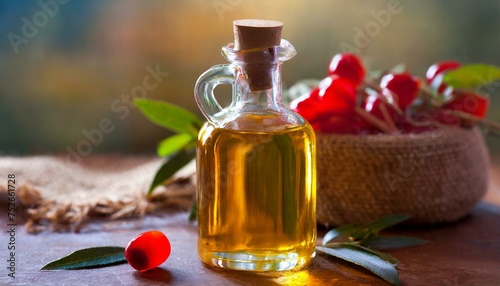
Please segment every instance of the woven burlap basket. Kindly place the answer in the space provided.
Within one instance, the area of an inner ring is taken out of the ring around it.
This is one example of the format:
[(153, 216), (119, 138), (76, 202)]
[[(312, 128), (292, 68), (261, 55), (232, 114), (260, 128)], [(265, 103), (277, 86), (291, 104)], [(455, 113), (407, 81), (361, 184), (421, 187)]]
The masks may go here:
[(397, 214), (407, 214), (412, 216), (411, 224), (430, 224), (455, 221), (467, 215), (473, 205), (481, 199), (487, 189), (489, 164), (489, 158), (482, 134), (478, 128), (467, 129), (461, 128), (447, 128), (418, 134), (357, 136), (353, 135), (318, 135), (318, 167), (317, 215), (318, 223), (333, 226), (349, 223), (362, 224), (386, 215)]

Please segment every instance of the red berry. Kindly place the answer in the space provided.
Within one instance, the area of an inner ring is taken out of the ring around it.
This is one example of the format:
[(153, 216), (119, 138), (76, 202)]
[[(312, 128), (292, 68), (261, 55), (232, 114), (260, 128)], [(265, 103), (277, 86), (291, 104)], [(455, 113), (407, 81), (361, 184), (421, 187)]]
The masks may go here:
[(320, 129), (320, 122), (310, 122), (310, 124), (315, 131), (321, 130)]
[(480, 118), (484, 118), (487, 112), (489, 104), (489, 99), (475, 93), (471, 91), (455, 91), (452, 95), (452, 99), (441, 107), (443, 109), (455, 110), (464, 112), (475, 116)]
[(333, 58), (329, 66), (328, 75), (337, 75), (349, 81), (356, 86), (360, 84), (363, 80), (365, 76), (366, 71), (361, 61), (356, 54), (348, 53), (343, 53), (341, 54), (336, 54)]
[(461, 66), (460, 62), (454, 61), (441, 61), (430, 66), (426, 73), (426, 79), (428, 84), (431, 84), (432, 82), (436, 77), (438, 75), (446, 71), (452, 70), (457, 68)]
[(461, 118), (456, 115), (448, 113), (446, 113), (444, 109), (437, 109), (432, 112), (431, 117), (432, 119), (445, 125), (459, 127), (462, 123), (462, 122)]
[[(384, 111), (382, 111), (383, 107), (386, 110), (391, 119), (395, 120), (397, 117), (397, 113), (391, 105), (393, 103), (393, 99), (388, 95), (376, 94), (370, 94), (365, 100), (363, 104), (364, 109), (369, 113), (375, 116), (380, 119), (384, 120)], [(385, 98), (385, 101), (382, 99)]]
[(324, 133), (347, 134), (355, 134), (359, 131), (355, 122), (354, 117), (345, 117), (333, 114), (328, 116), (321, 120), (319, 130)]
[(388, 74), (383, 77), (380, 84), (382, 91), (385, 95), (392, 95), (400, 108), (404, 111), (410, 105), (417, 96), (419, 92), (419, 88), (420, 84), (419, 80), (408, 73), (402, 73), (398, 74)]
[(426, 78), (427, 82), (432, 88), (436, 90), (440, 93), (442, 93), (447, 89), (447, 85), (443, 83), (443, 78), (447, 71), (450, 71), (456, 69), (462, 65), (458, 62), (454, 61), (445, 61), (434, 64), (428, 70), (426, 74)]
[(305, 119), (311, 123), (315, 121), (318, 117), (320, 108), (319, 105), (319, 88), (317, 88), (312, 90), (309, 94), (306, 94), (297, 98), (290, 103), (290, 108), (299, 114)]
[(324, 79), (320, 82), (319, 99), (320, 103), (318, 107), (321, 115), (325, 114), (348, 115), (353, 114), (353, 110), (356, 104), (356, 93), (354, 88), (350, 82), (336, 75), (332, 75)]
[[(392, 120), (395, 124), (398, 120), (398, 115), (396, 111), (393, 106), (390, 105), (395, 103), (394, 102), (393, 98), (389, 95), (373, 93), (366, 98), (362, 104), (362, 108), (368, 113), (387, 124), (387, 120), (384, 116), (384, 109), (389, 118), (388, 120)], [(373, 125), (372, 123), (362, 118), (360, 121), (360, 126), (365, 130), (378, 130), (378, 127)]]
[(171, 248), (168, 238), (161, 232), (155, 230), (146, 232), (140, 234), (130, 241), (125, 250), (125, 256), (129, 264), (138, 271), (145, 271), (156, 267), (162, 264), (170, 256)]
[(327, 133), (341, 133), (339, 134), (354, 133), (354, 108), (356, 101), (356, 95), (355, 90), (351, 82), (336, 75), (328, 77), (321, 81), (318, 88), (314, 89), (308, 94), (301, 96), (290, 103), (291, 109), (297, 112), (309, 122), (315, 130)]

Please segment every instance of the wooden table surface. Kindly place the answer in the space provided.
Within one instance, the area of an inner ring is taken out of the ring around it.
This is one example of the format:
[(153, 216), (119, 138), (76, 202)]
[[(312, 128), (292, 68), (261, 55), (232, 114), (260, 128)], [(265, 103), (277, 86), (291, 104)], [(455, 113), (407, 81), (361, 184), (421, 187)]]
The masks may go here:
[[(167, 214), (147, 217), (141, 221), (114, 223), (106, 222), (90, 224), (82, 233), (54, 233), (46, 232), (35, 235), (26, 233), (22, 225), (16, 226), (16, 267), (15, 278), (8, 277), (7, 267), (9, 234), (4, 230), (0, 236), (1, 241), (0, 250), (0, 285), (153, 285), (160, 284), (185, 285), (389, 285), (363, 269), (319, 253), (309, 268), (299, 272), (291, 272), (276, 274), (256, 274), (216, 270), (205, 266), (199, 261), (196, 251), (197, 230), (195, 225), (187, 222), (187, 213), (171, 210)], [(500, 173), (492, 169), (492, 183), (485, 200), (477, 205), (466, 218), (456, 223), (429, 228), (392, 231), (394, 233), (419, 237), (429, 241), (427, 245), (390, 251), (402, 264), (399, 271), (401, 279), (405, 285), (500, 285)], [(169, 259), (160, 267), (148, 272), (140, 273), (132, 269), (128, 264), (96, 269), (64, 271), (38, 271), (40, 267), (75, 250), (87, 247), (104, 246), (124, 246), (139, 232), (158, 228), (169, 236), (172, 246), (172, 253)], [(2, 196), (2, 205), (0, 213), (0, 222), (5, 227), (7, 223), (7, 212), (6, 197)]]

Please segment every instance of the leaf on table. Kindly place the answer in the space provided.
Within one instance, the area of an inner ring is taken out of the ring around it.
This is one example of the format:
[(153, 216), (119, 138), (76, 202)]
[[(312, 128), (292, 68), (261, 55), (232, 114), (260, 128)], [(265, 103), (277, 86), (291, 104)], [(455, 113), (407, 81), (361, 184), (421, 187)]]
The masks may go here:
[(198, 119), (196, 115), (185, 109), (176, 105), (167, 102), (142, 98), (134, 99), (134, 103), (145, 116), (154, 123), (160, 126), (171, 130), (177, 133), (188, 133), (197, 136), (198, 132), (202, 125), (202, 122)]
[(362, 245), (357, 242), (332, 242), (325, 245), (323, 246), (331, 248), (337, 248), (344, 247), (349, 248), (360, 251), (365, 252), (371, 253), (378, 256), (382, 259), (391, 263), (395, 265), (399, 264), (399, 261), (394, 257), (388, 254)]
[(163, 183), (195, 158), (196, 154), (195, 149), (185, 150), (184, 149), (173, 153), (166, 158), (163, 164), (157, 172), (150, 187), (148, 191), (148, 195), (150, 195), (156, 187)]
[(108, 266), (126, 262), (124, 254), (125, 249), (122, 247), (94, 247), (92, 248), (87, 248), (75, 251), (68, 255), (45, 265), (39, 270), (66, 270), (87, 268)]
[(367, 236), (371, 234), (376, 235), (382, 230), (400, 223), (412, 217), (408, 215), (392, 215), (390, 216), (386, 216), (364, 225), (360, 227), (349, 235), (355, 239), (359, 239)]
[(160, 157), (165, 157), (177, 151), (186, 147), (190, 143), (196, 140), (196, 136), (190, 133), (179, 133), (181, 134), (176, 134), (169, 137), (163, 140), (158, 144), (157, 151), (157, 155)]
[(388, 249), (408, 247), (421, 245), (427, 243), (427, 241), (419, 238), (413, 237), (401, 236), (379, 237), (372, 236), (362, 242), (362, 245), (372, 248), (381, 249)]
[(473, 88), (478, 86), (483, 85), (489, 84), (495, 81), (500, 80), (500, 68), (496, 66), (492, 65), (482, 64), (471, 64), (467, 65), (464, 65), (454, 70), (449, 71), (444, 75), (443, 80), (444, 83), (455, 88)]
[(357, 250), (347, 247), (343, 247), (333, 248), (319, 246), (315, 248), (320, 251), (333, 256), (360, 266), (370, 271), (393, 285), (402, 285), (396, 267), (392, 264), (382, 259), (376, 255), (370, 253)]
[(354, 249), (358, 249), (358, 250), (367, 252), (378, 256), (382, 259), (396, 266), (399, 262), (397, 259), (389, 254), (373, 249), (371, 249), (362, 245), (358, 244), (350, 243), (344, 243), (344, 247), (349, 247)]
[(353, 230), (357, 229), (356, 225), (352, 224), (346, 224), (348, 225), (343, 225), (339, 227), (333, 229), (327, 232), (323, 238), (322, 245), (325, 245), (330, 242), (334, 240), (343, 236), (349, 236), (349, 235)]

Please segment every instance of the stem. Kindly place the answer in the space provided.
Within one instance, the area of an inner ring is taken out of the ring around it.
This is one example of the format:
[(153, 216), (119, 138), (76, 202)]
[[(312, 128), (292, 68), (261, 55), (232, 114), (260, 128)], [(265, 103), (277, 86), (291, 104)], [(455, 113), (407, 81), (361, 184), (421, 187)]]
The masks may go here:
[[(404, 113), (394, 102), (390, 102), (383, 96), (378, 96), (380, 99), (390, 106), (396, 111), (399, 116), (403, 116), (404, 118)], [(378, 93), (382, 93), (382, 89), (379, 86), (368, 81), (365, 81), (364, 84), (368, 87), (378, 92)], [(398, 96), (391, 91), (387, 89), (390, 93), (393, 98), (396, 97)]]
[(429, 103), (431, 107), (435, 108), (439, 108), (443, 103), (439, 101), (435, 93), (431, 90), (424, 86), (420, 86), (419, 90), (423, 96), (425, 101)]
[(354, 109), (355, 112), (370, 123), (378, 128), (384, 132), (389, 134), (397, 131), (397, 129), (394, 129), (389, 126), (385, 122), (370, 114), (364, 110), (359, 107), (356, 106)]
[(396, 130), (398, 129), (394, 121), (391, 117), (388, 111), (387, 110), (386, 106), (382, 104), (381, 106), (380, 104), (380, 109), (384, 118), (385, 122), (388, 124), (391, 129)]
[(459, 117), (462, 119), (469, 120), (475, 123), (480, 123), (490, 129), (492, 129), (496, 131), (500, 131), (500, 125), (499, 123), (478, 117), (471, 114), (460, 111), (454, 110), (444, 110), (445, 113), (454, 115)]

